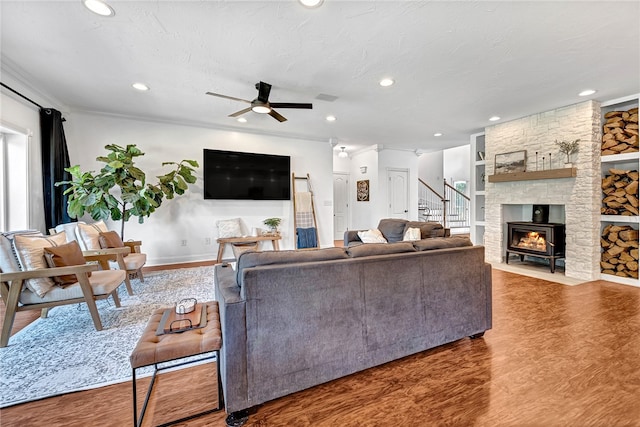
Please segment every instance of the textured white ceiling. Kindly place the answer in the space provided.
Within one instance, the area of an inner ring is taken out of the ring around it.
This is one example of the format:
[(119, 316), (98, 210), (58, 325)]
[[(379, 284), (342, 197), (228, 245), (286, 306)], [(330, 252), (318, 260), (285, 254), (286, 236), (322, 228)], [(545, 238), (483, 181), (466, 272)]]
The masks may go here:
[[(507, 2), (463, 1), (352, 1), (326, 0), (321, 8), (307, 10), (294, 1), (109, 1), (117, 15), (107, 19), (88, 12), (79, 1), (0, 1), (2, 68), (73, 110), (93, 111), (322, 140), (337, 139), (339, 146), (353, 147), (372, 144), (427, 151), (465, 144), (470, 134), (490, 125), (489, 116), (500, 115), (504, 121), (582, 101), (576, 94), (586, 88), (599, 89), (592, 99), (605, 100), (640, 92), (640, 1), (519, 1)], [(256, 96), (255, 83), (261, 80), (272, 84), (271, 102), (313, 102), (313, 110), (278, 110), (290, 120), (280, 123), (268, 116), (246, 113), (247, 123), (242, 125), (228, 115), (245, 107), (244, 103), (204, 95), (210, 91), (250, 100)], [(377, 85), (379, 78), (391, 75), (398, 83), (386, 89)], [(151, 91), (141, 94), (130, 87), (137, 80), (150, 85)], [(320, 94), (338, 97), (333, 103), (315, 98)], [(324, 121), (328, 113), (339, 119), (332, 123)]]

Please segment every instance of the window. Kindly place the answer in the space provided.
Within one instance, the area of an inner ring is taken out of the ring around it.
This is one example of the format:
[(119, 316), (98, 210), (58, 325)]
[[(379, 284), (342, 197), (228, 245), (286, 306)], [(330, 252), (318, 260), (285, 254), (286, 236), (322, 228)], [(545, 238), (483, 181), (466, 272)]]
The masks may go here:
[(29, 228), (29, 162), (28, 131), (18, 132), (0, 125), (0, 230), (16, 230)]

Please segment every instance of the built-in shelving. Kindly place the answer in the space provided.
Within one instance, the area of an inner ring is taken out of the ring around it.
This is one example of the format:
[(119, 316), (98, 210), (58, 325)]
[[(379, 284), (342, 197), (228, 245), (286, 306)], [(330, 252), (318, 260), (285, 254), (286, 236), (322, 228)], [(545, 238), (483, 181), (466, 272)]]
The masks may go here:
[[(608, 155), (601, 156), (601, 177), (603, 178), (608, 174), (610, 169), (640, 170), (640, 153), (636, 152), (631, 153)], [(616, 111), (627, 110), (634, 107), (638, 107), (640, 95), (635, 95), (602, 103), (602, 123), (604, 123), (604, 114), (610, 111)], [(601, 230), (604, 230), (606, 226), (612, 224), (630, 226), (637, 230), (640, 226), (640, 217), (636, 215), (635, 216), (619, 215), (600, 215)], [(640, 287), (640, 279), (627, 277), (620, 277), (615, 275), (602, 273), (600, 279), (622, 284)]]
[(488, 181), (494, 183), (500, 182), (521, 181), (530, 180), (553, 179), (567, 178), (576, 177), (577, 173), (577, 168), (563, 168), (561, 169), (551, 169), (542, 171), (520, 172), (491, 175), (488, 177)]
[(480, 245), (484, 244), (485, 214), (485, 185), (486, 177), (485, 170), (486, 166), (485, 153), (485, 133), (477, 133), (470, 136), (471, 164), (471, 186), (470, 190), (471, 200), (471, 225), (470, 230), (471, 238), (474, 244)]

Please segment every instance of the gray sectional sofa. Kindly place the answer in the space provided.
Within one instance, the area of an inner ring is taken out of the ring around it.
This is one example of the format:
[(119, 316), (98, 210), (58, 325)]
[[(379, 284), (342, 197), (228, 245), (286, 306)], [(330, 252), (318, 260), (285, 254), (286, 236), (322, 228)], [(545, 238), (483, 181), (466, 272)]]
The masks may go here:
[(383, 244), (362, 244), (349, 247), (291, 251), (246, 252), (240, 256), (235, 269), (228, 265), (217, 265), (215, 269), (216, 295), (219, 305), (223, 340), (220, 365), (228, 425), (241, 425), (247, 418), (247, 409), (276, 398), (447, 343), (467, 337), (478, 337), (491, 327), (491, 266), (484, 261), (484, 247), (472, 245), (468, 238), (449, 237)]

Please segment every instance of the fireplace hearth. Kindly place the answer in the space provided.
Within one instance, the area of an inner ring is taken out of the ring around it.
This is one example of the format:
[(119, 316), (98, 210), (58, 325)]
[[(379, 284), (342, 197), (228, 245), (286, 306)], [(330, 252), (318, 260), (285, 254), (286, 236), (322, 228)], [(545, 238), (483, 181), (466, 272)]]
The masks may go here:
[(551, 274), (555, 272), (556, 259), (561, 259), (565, 257), (565, 224), (551, 223), (519, 222), (508, 222), (508, 241), (505, 260), (508, 265), (510, 253), (519, 255), (522, 262), (525, 256), (532, 256), (549, 260)]

